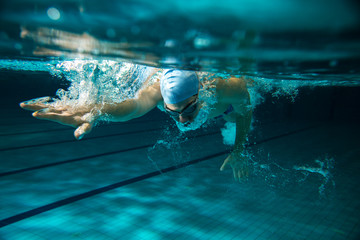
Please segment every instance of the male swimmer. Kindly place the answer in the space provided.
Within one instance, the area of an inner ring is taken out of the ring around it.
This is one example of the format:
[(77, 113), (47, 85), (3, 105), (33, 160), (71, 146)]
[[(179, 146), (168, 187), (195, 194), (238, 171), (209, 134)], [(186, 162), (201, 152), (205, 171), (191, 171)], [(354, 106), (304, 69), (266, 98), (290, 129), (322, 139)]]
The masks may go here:
[[(197, 128), (209, 118), (223, 117), (227, 121), (236, 123), (236, 135), (234, 148), (230, 155), (225, 159), (220, 169), (222, 172), (228, 164), (232, 167), (235, 180), (240, 180), (248, 176), (248, 162), (244, 152), (244, 146), (250, 126), (252, 113), (250, 106), (250, 97), (244, 79), (233, 77), (226, 79), (218, 78), (204, 87), (199, 80), (198, 73), (191, 71), (183, 71), (171, 69), (163, 72), (162, 76), (147, 87), (141, 90), (136, 98), (126, 100), (119, 103), (108, 103), (90, 106), (84, 106), (83, 108), (75, 110), (69, 106), (59, 107), (55, 107), (45, 101), (40, 101), (32, 100), (21, 103), (20, 105), (23, 109), (34, 111), (33, 116), (39, 119), (44, 119), (56, 122), (76, 128), (74, 135), (76, 139), (81, 139), (83, 136), (91, 131), (94, 124), (102, 115), (106, 115), (110, 120), (119, 122), (126, 121), (142, 116), (157, 106), (163, 106), (164, 110), (177, 122), (178, 127), (184, 128), (184, 130)], [(214, 89), (216, 101), (209, 108), (204, 101), (201, 101), (201, 93), (200, 89), (205, 87), (209, 89)]]

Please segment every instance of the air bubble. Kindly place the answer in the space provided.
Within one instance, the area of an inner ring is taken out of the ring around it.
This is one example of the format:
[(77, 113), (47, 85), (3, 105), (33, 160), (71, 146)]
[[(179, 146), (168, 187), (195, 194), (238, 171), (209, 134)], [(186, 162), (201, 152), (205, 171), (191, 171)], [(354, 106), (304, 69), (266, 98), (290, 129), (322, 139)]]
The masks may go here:
[(177, 44), (176, 40), (172, 39), (168, 39), (167, 41), (166, 39), (164, 46), (170, 48), (174, 48)]
[(60, 12), (57, 8), (53, 7), (51, 7), (47, 10), (47, 14), (49, 18), (55, 21), (59, 20), (61, 16)]
[(201, 49), (209, 47), (211, 45), (212, 41), (210, 37), (203, 36), (199, 36), (194, 39), (194, 47), (198, 49)]

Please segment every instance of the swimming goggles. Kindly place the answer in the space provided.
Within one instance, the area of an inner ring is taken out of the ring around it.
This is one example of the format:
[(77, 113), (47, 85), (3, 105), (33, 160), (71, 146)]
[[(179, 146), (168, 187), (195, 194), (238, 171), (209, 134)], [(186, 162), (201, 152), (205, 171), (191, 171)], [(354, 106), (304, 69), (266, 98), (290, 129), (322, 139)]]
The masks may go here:
[[(171, 117), (175, 117), (186, 116), (193, 114), (197, 109), (198, 103), (198, 97), (196, 97), (196, 99), (185, 106), (181, 112), (175, 111), (167, 108), (166, 104), (164, 102), (164, 107), (166, 111)], [(195, 96), (197, 96), (196, 94)]]

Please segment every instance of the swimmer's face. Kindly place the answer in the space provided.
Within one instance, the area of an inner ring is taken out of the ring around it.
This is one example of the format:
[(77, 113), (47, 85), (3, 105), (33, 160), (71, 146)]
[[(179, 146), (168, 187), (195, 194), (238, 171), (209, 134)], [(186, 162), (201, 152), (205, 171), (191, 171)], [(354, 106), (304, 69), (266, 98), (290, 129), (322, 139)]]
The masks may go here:
[(177, 121), (183, 123), (189, 123), (193, 122), (198, 113), (200, 109), (200, 105), (198, 101), (198, 95), (195, 95), (181, 102), (174, 104), (164, 104), (165, 109), (169, 115)]

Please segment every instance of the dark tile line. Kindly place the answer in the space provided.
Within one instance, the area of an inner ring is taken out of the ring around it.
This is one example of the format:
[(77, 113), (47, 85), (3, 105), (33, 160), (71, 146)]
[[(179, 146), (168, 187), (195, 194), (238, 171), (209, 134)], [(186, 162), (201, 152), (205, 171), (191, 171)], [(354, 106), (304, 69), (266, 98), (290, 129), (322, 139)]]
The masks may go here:
[[(32, 134), (43, 133), (61, 131), (74, 131), (75, 129), (68, 127), (67, 128), (63, 127), (65, 128), (60, 128), (45, 130), (32, 131), (26, 132), (27, 131), (23, 132), (8, 133), (0, 134), (0, 137), (8, 136), (12, 136), (28, 134)], [(165, 121), (165, 119), (161, 119), (157, 120), (141, 121), (131, 122), (115, 123), (107, 124), (103, 124), (98, 127), (99, 128), (107, 127), (111, 127), (115, 125), (129, 125), (134, 124), (154, 122)], [(24, 125), (26, 125), (25, 123)]]
[[(165, 173), (172, 171), (210, 159), (216, 157), (224, 155), (229, 153), (229, 151), (223, 151), (218, 153), (186, 162), (146, 174), (136, 177), (132, 178), (116, 183), (103, 187), (99, 188), (83, 193), (48, 204), (25, 212), (0, 220), (0, 228), (4, 227), (9, 225), (20, 221), (37, 215), (72, 203), (103, 193), (107, 192), (111, 190), (125, 186), (134, 183), (148, 179), (159, 175)], [(263, 140), (256, 143), (252, 143), (248, 145), (250, 146), (266, 142), (301, 132), (318, 127), (316, 126), (313, 126), (290, 132)]]
[(226, 154), (229, 151), (223, 151), (218, 153), (186, 162), (173, 166), (132, 178), (99, 188), (86, 192), (70, 197), (36, 208), (13, 216), (11, 217), (0, 220), (0, 228), (40, 214), (63, 206), (97, 195), (103, 193), (125, 186), (134, 183), (141, 181), (172, 171), (191, 165), (210, 159), (216, 157)]
[(300, 129), (288, 132), (287, 132), (283, 134), (272, 137), (267, 138), (262, 140), (257, 141), (248, 145), (256, 145), (271, 141), (277, 139), (291, 135), (305, 131), (312, 129), (317, 128), (323, 125), (321, 124), (317, 124), (312, 126)]
[[(138, 147), (131, 148), (115, 151), (88, 156), (77, 158), (74, 159), (61, 161), (48, 164), (45, 164), (32, 167), (26, 168), (10, 171), (0, 173), (0, 177), (4, 177), (7, 176), (26, 172), (54, 166), (70, 163), (84, 160), (98, 157), (110, 155), (129, 151), (137, 150), (153, 146), (153, 144), (148, 144), (150, 145), (146, 145)], [(313, 126), (305, 128), (289, 132), (262, 140), (255, 142), (247, 144), (247, 146), (259, 145), (260, 144), (276, 139), (284, 137), (301, 132), (312, 129), (317, 127), (319, 126)], [(196, 138), (213, 135), (221, 132), (219, 130), (215, 132), (206, 133), (199, 135), (198, 135), (194, 138)]]
[[(104, 153), (97, 154), (89, 156), (82, 157), (69, 160), (66, 160), (52, 163), (40, 165), (32, 167), (26, 168), (10, 171), (0, 173), (0, 177), (4, 177), (7, 176), (26, 172), (54, 166), (70, 163), (89, 159), (104, 156), (121, 153), (135, 150), (139, 150), (145, 148), (151, 147), (155, 144), (149, 144), (147, 145), (146, 145), (115, 151)], [(196, 137), (200, 137), (217, 134), (219, 131), (216, 132), (208, 133), (196, 136)]]
[(64, 164), (71, 163), (84, 160), (111, 155), (130, 151), (139, 150), (145, 148), (147, 148), (153, 146), (153, 144), (147, 144), (149, 145), (144, 145), (136, 147), (124, 149), (116, 151), (109, 152), (82, 157), (69, 160), (60, 161), (47, 164), (40, 165), (32, 167), (15, 170), (11, 171), (5, 172), (0, 173), (0, 177), (4, 177), (7, 176), (26, 172), (40, 169)]
[[(0, 153), (2, 151), (7, 151), (23, 149), (29, 148), (46, 146), (51, 145), (65, 143), (74, 142), (78, 140), (72, 139), (71, 140), (67, 140), (59, 141), (55, 142), (45, 143), (30, 145), (15, 147), (6, 148), (0, 149)], [(119, 133), (101, 136), (91, 137), (86, 138), (81, 140), (82, 141), (87, 141), (102, 138), (118, 136), (132, 134), (143, 133), (148, 132), (161, 130), (163, 128), (154, 128), (156, 129), (151, 129), (135, 131), (129, 132)]]
[(66, 128), (59, 128), (55, 129), (43, 130), (34, 131), (24, 132), (12, 133), (0, 134), (0, 137), (13, 136), (20, 135), (31, 134), (46, 133), (50, 132), (65, 131), (70, 131), (70, 130), (74, 131), (74, 129)]

